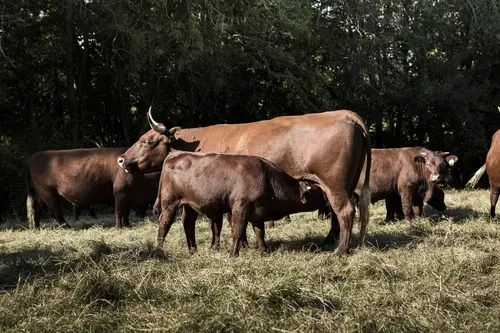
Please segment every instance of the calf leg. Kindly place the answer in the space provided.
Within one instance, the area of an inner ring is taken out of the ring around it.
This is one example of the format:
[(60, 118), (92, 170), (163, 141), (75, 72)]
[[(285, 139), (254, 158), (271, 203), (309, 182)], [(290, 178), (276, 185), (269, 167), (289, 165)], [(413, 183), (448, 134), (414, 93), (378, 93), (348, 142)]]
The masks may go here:
[(126, 203), (124, 198), (118, 197), (119, 198), (115, 198), (115, 224), (116, 228), (120, 228), (123, 226), (128, 226), (129, 224), (129, 219), (130, 207), (127, 202)]
[(231, 222), (232, 220), (232, 234), (233, 240), (232, 247), (231, 256), (239, 256), (239, 249), (244, 236), (246, 234), (247, 222), (247, 217), (246, 208), (241, 206), (237, 207), (233, 208), (231, 213), (232, 217)]
[(265, 230), (264, 223), (255, 223), (254, 222), (253, 227), (256, 237), (257, 241), (258, 249), (263, 252), (265, 251), (267, 247), (265, 243)]
[[(241, 246), (246, 248), (249, 247), (249, 246), (247, 238), (246, 229), (245, 232), (242, 238), (241, 242)], [(231, 230), (233, 230), (232, 219), (232, 215), (230, 211), (228, 214), (227, 212), (227, 218), (229, 223), (228, 224), (230, 228), (231, 226)], [(270, 221), (273, 222), (274, 224), (274, 221)]]
[(177, 210), (177, 206), (172, 205), (167, 208), (163, 209), (163, 207), (159, 219), (159, 225), (157, 239), (157, 247), (162, 247), (166, 236), (171, 227), (171, 226), (174, 221)]
[(51, 191), (49, 192), (45, 192), (40, 194), (40, 199), (43, 200), (46, 205), (51, 213), (51, 214), (61, 226), (65, 227), (69, 227), (69, 226), (63, 216), (61, 206), (61, 198), (55, 191)]
[(490, 184), (490, 218), (494, 218), (496, 214), (495, 212), (496, 208), (496, 205), (498, 201), (500, 192), (500, 188), (492, 184)]
[[(219, 249), (220, 245), (220, 235), (221, 235), (223, 215), (215, 215), (217, 216), (213, 216), (209, 217), (210, 221), (211, 228), (212, 234), (212, 240), (211, 249), (215, 250)], [(246, 237), (246, 232), (245, 235)]]
[(189, 251), (191, 254), (197, 251), (197, 248), (195, 234), (195, 225), (198, 214), (197, 212), (193, 210), (190, 206), (184, 204), (183, 208), (183, 212), (181, 218), (185, 233), (188, 247)]

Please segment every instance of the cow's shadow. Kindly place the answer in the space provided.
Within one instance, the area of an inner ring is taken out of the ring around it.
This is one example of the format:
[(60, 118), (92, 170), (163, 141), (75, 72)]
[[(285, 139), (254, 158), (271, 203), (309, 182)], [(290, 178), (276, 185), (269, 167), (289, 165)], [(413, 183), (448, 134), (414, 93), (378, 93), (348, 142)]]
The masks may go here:
[[(388, 233), (378, 232), (373, 234), (367, 235), (366, 244), (370, 247), (378, 251), (386, 251), (394, 249), (417, 246), (415, 245), (420, 244), (429, 233), (419, 227), (412, 227), (408, 232), (396, 232)], [(334, 247), (330, 245), (323, 246), (326, 236), (312, 236), (304, 238), (288, 240), (270, 240), (266, 242), (270, 252), (278, 251), (278, 250), (291, 252), (298, 251), (320, 252), (321, 251), (333, 251)], [(353, 235), (351, 241), (351, 248), (355, 248), (359, 246), (359, 239), (357, 235)]]
[(489, 212), (479, 212), (475, 210), (468, 207), (455, 207), (447, 209), (443, 214), (448, 218), (454, 223), (462, 223), (469, 219), (489, 219)]

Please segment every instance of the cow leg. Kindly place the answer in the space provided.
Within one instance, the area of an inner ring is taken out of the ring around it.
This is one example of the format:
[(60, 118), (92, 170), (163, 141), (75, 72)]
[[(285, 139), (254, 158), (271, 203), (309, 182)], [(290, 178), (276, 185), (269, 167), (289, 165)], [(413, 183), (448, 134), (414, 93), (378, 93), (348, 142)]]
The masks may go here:
[(197, 248), (195, 234), (195, 225), (198, 215), (199, 214), (189, 206), (184, 204), (181, 219), (184, 229), (186, 237), (189, 252), (192, 254), (196, 252)]
[(97, 219), (97, 217), (96, 213), (95, 208), (94, 206), (90, 206), (89, 211), (88, 209), (89, 215), (90, 216), (95, 219)]
[(391, 198), (386, 198), (385, 201), (386, 211), (386, 215), (385, 222), (389, 222), (394, 220), (395, 206), (395, 200), (394, 200)]
[(267, 223), (267, 227), (270, 228), (274, 228), (275, 226), (275, 221), (274, 220), (266, 222)]
[(402, 209), (403, 209), (404, 219), (408, 221), (412, 219), (413, 217), (413, 205), (412, 194), (411, 190), (407, 189), (403, 191), (400, 191), (401, 195)]
[(119, 194), (115, 194), (115, 224), (116, 228), (120, 228), (123, 226), (129, 226), (129, 221), (130, 207), (128, 203), (125, 198), (121, 195)]
[(332, 214), (332, 226), (325, 242), (336, 239), (338, 234), (339, 243), (337, 247), (333, 252), (338, 255), (348, 254), (351, 232), (354, 220), (355, 212), (354, 206), (347, 193), (337, 194), (335, 197), (327, 187), (326, 194), (330, 205), (337, 216), (337, 222), (336, 224)]
[(413, 212), (415, 217), (422, 217), (423, 211), (423, 204), (420, 204), (420, 203), (413, 206)]
[(288, 224), (291, 223), (291, 219), (290, 215), (286, 215), (285, 217), (284, 215), (283, 221)]
[(74, 216), (74, 220), (75, 222), (79, 220), (80, 214), (81, 216), (82, 207), (74, 205), (73, 204)]
[(232, 234), (233, 240), (232, 247), (231, 256), (239, 256), (239, 249), (241, 245), (244, 235), (246, 235), (247, 221), (247, 217), (246, 208), (242, 206), (233, 207), (231, 214), (232, 218)]
[(340, 234), (340, 227), (338, 219), (336, 214), (332, 209), (331, 212), (331, 229), (329, 233), (321, 246), (322, 248), (326, 248), (330, 246), (334, 246)]
[(220, 237), (222, 228), (223, 216), (224, 215), (218, 215), (210, 217), (209, 216), (212, 235), (212, 239), (211, 250), (215, 250), (219, 249), (220, 245)]
[(159, 221), (159, 225), (157, 239), (157, 247), (162, 247), (164, 243), (165, 238), (173, 223), (176, 215), (177, 210), (177, 206), (172, 206), (162, 210), (160, 214)]
[(500, 192), (500, 188), (497, 187), (490, 184), (490, 218), (492, 219), (495, 217), (496, 213), (495, 214), (496, 206), (496, 205), (498, 201)]
[(265, 251), (267, 247), (265, 243), (265, 228), (264, 223), (255, 223), (254, 222), (253, 227), (256, 237), (257, 241), (258, 249), (263, 252)]
[(147, 210), (147, 206), (142, 206), (144, 207), (140, 207), (136, 209), (136, 217), (141, 218), (142, 218), (142, 219), (146, 217)]
[(61, 198), (58, 194), (53, 191), (49, 191), (51, 192), (44, 192), (40, 194), (41, 201), (42, 199), (46, 205), (51, 213), (51, 214), (61, 226), (66, 227), (70, 227), (64, 218), (61, 207)]
[(37, 229), (40, 228), (40, 220), (43, 206), (44, 207), (45, 207), (43, 202), (40, 198), (39, 195), (35, 195), (34, 204), (34, 208), (33, 206), (34, 212), (34, 225), (33, 227)]

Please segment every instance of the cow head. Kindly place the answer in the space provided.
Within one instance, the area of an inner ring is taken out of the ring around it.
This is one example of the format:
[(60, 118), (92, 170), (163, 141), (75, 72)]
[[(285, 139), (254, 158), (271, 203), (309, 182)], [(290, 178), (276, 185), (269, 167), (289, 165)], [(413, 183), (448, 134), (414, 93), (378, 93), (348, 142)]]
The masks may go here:
[(177, 127), (174, 127), (168, 130), (164, 124), (155, 122), (151, 115), (151, 107), (147, 114), (150, 127), (153, 128), (141, 136), (139, 140), (117, 159), (118, 165), (127, 172), (134, 172), (138, 171), (143, 172), (148, 172), (162, 169), (163, 162), (170, 150), (169, 145), (177, 140), (174, 134), (181, 128)]
[(447, 152), (435, 152), (427, 150), (422, 150), (420, 154), (414, 157), (415, 162), (424, 164), (427, 178), (430, 181), (436, 183), (441, 183), (443, 182), (448, 171), (447, 165), (453, 166), (458, 159), (458, 157)]

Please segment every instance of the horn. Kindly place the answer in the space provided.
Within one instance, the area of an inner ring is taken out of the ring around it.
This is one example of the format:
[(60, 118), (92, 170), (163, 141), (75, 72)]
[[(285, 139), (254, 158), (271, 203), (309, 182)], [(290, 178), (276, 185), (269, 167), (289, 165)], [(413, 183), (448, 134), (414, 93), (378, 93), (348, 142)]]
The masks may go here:
[(147, 114), (148, 121), (151, 128), (155, 131), (159, 133), (164, 133), (168, 130), (166, 128), (163, 124), (155, 122), (151, 115), (151, 105), (150, 107)]

